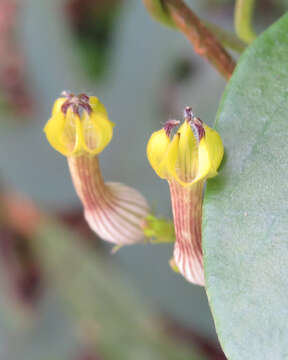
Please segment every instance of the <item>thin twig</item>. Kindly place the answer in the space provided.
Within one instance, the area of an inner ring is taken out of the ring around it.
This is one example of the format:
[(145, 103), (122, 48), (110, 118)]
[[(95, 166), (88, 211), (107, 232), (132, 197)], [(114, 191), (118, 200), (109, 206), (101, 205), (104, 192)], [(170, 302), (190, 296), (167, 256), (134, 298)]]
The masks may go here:
[(201, 20), (208, 29), (213, 32), (213, 33), (217, 38), (220, 43), (226, 48), (230, 49), (240, 54), (245, 50), (246, 46), (246, 44), (235, 35), (235, 34), (228, 31), (215, 24), (213, 24), (205, 20)]
[[(228, 31), (215, 24), (213, 24), (205, 20), (199, 20), (211, 31), (212, 31), (215, 36), (218, 40), (224, 47), (232, 50), (238, 53), (242, 53), (246, 48), (246, 44), (241, 41), (235, 34)], [(164, 0), (142, 0), (147, 10), (154, 19), (159, 22), (176, 30), (178, 30), (176, 25), (167, 10), (164, 6)]]
[(181, 30), (193, 45), (196, 53), (205, 58), (228, 80), (231, 76), (236, 65), (232, 58), (210, 30), (206, 27), (192, 10), (181, 0), (163, 0), (163, 4), (179, 30)]
[(255, 0), (236, 0), (234, 18), (234, 22), (235, 30), (239, 38), (245, 42), (249, 44), (256, 38), (256, 35), (253, 29), (252, 24), (253, 11), (255, 6)]

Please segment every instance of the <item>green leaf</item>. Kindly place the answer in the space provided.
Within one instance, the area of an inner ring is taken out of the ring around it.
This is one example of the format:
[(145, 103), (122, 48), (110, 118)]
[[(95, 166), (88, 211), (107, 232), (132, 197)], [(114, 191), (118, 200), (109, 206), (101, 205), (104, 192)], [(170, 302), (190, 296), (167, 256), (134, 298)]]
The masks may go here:
[(223, 140), (226, 155), (219, 176), (209, 181), (204, 205), (203, 228), (203, 243), (207, 292), (221, 344), (228, 358), (232, 360), (253, 360), (288, 359), (288, 188), (288, 143), (287, 139), (288, 123), (288, 14), (261, 35), (244, 53), (226, 90), (217, 116), (216, 127)]

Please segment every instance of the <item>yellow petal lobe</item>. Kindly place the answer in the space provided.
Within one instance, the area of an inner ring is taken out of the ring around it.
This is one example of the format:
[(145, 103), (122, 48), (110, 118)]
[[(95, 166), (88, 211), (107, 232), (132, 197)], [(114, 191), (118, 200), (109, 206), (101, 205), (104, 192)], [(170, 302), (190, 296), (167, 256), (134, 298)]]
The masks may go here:
[[(209, 169), (207, 177), (213, 177), (217, 175), (217, 170), (221, 163), (224, 153), (224, 147), (220, 136), (218, 132), (206, 125), (204, 125), (205, 135), (201, 140), (199, 144), (199, 165), (203, 164), (203, 168), (206, 167), (206, 171)], [(209, 166), (204, 164), (209, 161)], [(200, 157), (200, 153), (202, 153), (201, 159)], [(201, 172), (200, 168), (198, 172)]]
[(83, 114), (82, 121), (84, 141), (84, 150), (90, 154), (95, 155), (103, 151), (103, 150), (110, 142), (112, 138), (113, 134), (113, 129), (114, 125), (108, 118), (105, 114), (106, 111), (100, 112), (92, 110), (91, 115)]
[(101, 114), (105, 117), (108, 118), (108, 114), (105, 107), (100, 101), (97, 97), (93, 96), (90, 96), (89, 99), (89, 103), (91, 107), (93, 112), (98, 112), (96, 113)]
[(53, 116), (60, 112), (61, 110), (62, 105), (64, 104), (67, 99), (65, 97), (61, 97), (57, 99), (54, 103), (52, 110), (52, 116)]
[(151, 136), (148, 142), (147, 147), (147, 156), (151, 166), (160, 178), (165, 179), (167, 175), (167, 172), (165, 164), (165, 159), (167, 155), (167, 151), (170, 143), (170, 139), (163, 128), (161, 130), (154, 132)]
[(198, 163), (198, 141), (191, 127), (190, 123), (185, 121), (179, 130), (180, 135), (179, 144), (179, 155), (177, 164), (179, 177), (185, 182), (190, 182), (195, 176), (197, 171)]
[(59, 113), (51, 117), (48, 121), (44, 129), (44, 131), (46, 135), (48, 141), (52, 147), (63, 155), (68, 156), (71, 152), (63, 140), (61, 135), (65, 127), (65, 117), (63, 113), (59, 111)]

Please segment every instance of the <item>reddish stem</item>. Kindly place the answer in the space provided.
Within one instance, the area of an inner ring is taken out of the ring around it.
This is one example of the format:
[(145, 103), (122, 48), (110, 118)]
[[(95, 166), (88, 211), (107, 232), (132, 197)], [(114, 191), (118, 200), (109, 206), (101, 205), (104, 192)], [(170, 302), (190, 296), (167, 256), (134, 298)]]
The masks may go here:
[(232, 58), (210, 30), (206, 27), (192, 10), (181, 0), (163, 0), (163, 4), (169, 13), (178, 29), (182, 31), (194, 47), (195, 52), (207, 59), (228, 81), (231, 76), (236, 65)]

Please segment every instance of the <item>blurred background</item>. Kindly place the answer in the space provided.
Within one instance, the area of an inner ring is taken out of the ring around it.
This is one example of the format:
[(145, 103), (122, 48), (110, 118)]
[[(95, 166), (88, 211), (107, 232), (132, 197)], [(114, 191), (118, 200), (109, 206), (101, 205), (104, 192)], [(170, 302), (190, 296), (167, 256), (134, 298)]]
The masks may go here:
[[(0, 0), (0, 101), (1, 121), (0, 144), (1, 181), (0, 254), (0, 360), (27, 360), (184, 359), (225, 359), (219, 347), (213, 323), (204, 289), (190, 284), (170, 269), (168, 262), (172, 255), (172, 245), (155, 245), (147, 244), (125, 247), (111, 256), (111, 246), (98, 239), (88, 228), (83, 219), (82, 208), (72, 185), (66, 159), (49, 146), (42, 130), (49, 116), (53, 102), (63, 90), (98, 96), (107, 108), (110, 118), (116, 125), (113, 140), (100, 156), (101, 169), (105, 180), (122, 182), (141, 191), (157, 215), (171, 218), (170, 199), (167, 183), (158, 178), (148, 164), (145, 148), (150, 135), (168, 119), (182, 117), (183, 108), (188, 105), (208, 124), (212, 124), (226, 83), (208, 63), (196, 55), (188, 42), (181, 33), (158, 24), (151, 18), (140, 0)], [(200, 17), (233, 31), (233, 0), (191, 0), (186, 2)], [(283, 13), (287, 6), (285, 1), (262, 0), (257, 3), (256, 29), (261, 30)]]

